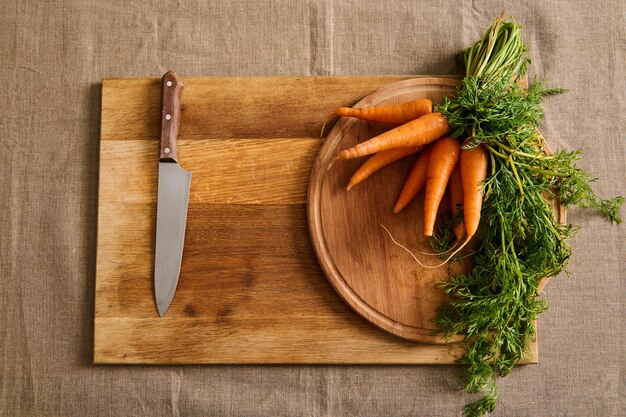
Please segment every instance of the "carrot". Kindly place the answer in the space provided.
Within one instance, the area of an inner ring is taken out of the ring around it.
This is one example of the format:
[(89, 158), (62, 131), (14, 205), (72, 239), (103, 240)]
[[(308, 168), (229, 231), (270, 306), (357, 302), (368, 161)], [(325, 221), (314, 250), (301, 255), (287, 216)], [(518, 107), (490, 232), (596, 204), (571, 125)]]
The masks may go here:
[(428, 146), (417, 158), (406, 180), (393, 209), (394, 213), (398, 213), (408, 205), (422, 189), (426, 182), (426, 174), (429, 158), (432, 150), (432, 146)]
[(359, 108), (341, 107), (336, 110), (336, 115), (344, 117), (354, 117), (363, 120), (384, 123), (397, 124), (401, 125), (424, 115), (432, 112), (432, 101), (428, 99), (419, 99), (396, 105), (376, 106)]
[(485, 179), (487, 174), (488, 160), (487, 150), (482, 144), (472, 149), (465, 149), (461, 151), (460, 162), (460, 166), (461, 178), (464, 196), (463, 199), (463, 205), (465, 230), (469, 239), (476, 233), (479, 224), (482, 204), (482, 183)]
[(430, 266), (427, 268), (434, 268), (445, 264), (464, 248), (477, 231), (480, 219), (480, 213), (482, 205), (482, 196), (481, 185), (487, 174), (488, 160), (488, 155), (484, 146), (480, 145), (472, 149), (465, 149), (460, 152), (460, 173), (463, 191), (463, 206), (465, 230), (466, 237), (462, 244), (445, 260), (438, 265)]
[(388, 131), (365, 142), (359, 144), (349, 149), (341, 151), (335, 159), (345, 160), (368, 155), (384, 150), (401, 147), (418, 146), (423, 146), (445, 135), (449, 131), (450, 126), (445, 116), (437, 112), (433, 112), (425, 115)]
[(460, 152), (460, 146), (458, 141), (451, 137), (444, 137), (436, 142), (433, 146), (428, 164), (427, 171), (426, 187), (424, 201), (424, 236), (432, 236), (438, 207), (445, 191), (446, 185), (455, 166), (458, 160)]
[(417, 146), (415, 147), (399, 148), (382, 151), (377, 153), (366, 161), (352, 176), (346, 188), (349, 192), (354, 186), (363, 181), (376, 172), (386, 166), (403, 158), (416, 153), (422, 149), (422, 147)]
[[(453, 220), (460, 215), (463, 205), (463, 191), (460, 173), (460, 163), (457, 163), (450, 177), (448, 184), (448, 191), (450, 199), (451, 212)], [(457, 241), (461, 240), (465, 232), (463, 221), (461, 221), (455, 226), (454, 231)]]

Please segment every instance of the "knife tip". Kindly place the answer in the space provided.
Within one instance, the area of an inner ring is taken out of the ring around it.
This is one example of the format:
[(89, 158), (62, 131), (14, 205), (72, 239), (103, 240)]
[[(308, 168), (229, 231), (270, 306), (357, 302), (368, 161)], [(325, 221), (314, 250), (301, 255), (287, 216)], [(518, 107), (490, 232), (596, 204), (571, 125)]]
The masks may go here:
[(160, 318), (163, 318), (165, 315), (168, 309), (169, 305), (167, 306), (163, 306), (157, 305), (158, 315), (159, 313)]

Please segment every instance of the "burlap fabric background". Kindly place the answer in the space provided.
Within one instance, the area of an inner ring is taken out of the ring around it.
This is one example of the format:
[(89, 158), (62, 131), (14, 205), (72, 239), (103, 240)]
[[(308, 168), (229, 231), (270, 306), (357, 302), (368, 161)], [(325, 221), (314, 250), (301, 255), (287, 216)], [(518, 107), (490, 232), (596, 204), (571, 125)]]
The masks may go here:
[[(502, 6), (502, 1), (339, 1), (323, 0), (227, 1), (67, 1), (4, 0), (0, 1), (0, 383), (0, 416), (257, 416), (280, 415), (317, 416), (456, 416), (471, 397), (459, 390), (457, 366), (240, 366), (128, 367), (91, 365), (96, 228), (100, 83), (102, 77), (159, 76), (172, 67), (185, 76), (246, 75), (445, 74), (458, 72), (451, 55), (480, 36)], [(500, 383), (501, 395), (497, 416), (623, 416), (626, 409), (625, 247), (626, 226), (615, 227), (581, 210), (570, 210), (569, 219), (583, 227), (574, 239), (570, 275), (551, 280), (545, 294), (552, 308), (539, 319), (540, 365), (520, 367)], [(603, 195), (625, 193), (625, 3), (621, 1), (534, 1), (509, 2), (505, 7), (524, 26), (523, 33), (532, 50), (532, 73), (571, 90), (569, 95), (547, 99), (544, 132), (554, 148), (584, 149), (582, 166), (598, 176), (597, 188)]]

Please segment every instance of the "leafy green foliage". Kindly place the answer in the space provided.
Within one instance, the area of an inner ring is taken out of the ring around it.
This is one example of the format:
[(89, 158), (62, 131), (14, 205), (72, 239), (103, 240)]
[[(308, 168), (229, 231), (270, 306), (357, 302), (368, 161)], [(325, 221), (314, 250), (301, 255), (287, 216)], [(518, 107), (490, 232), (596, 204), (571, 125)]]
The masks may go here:
[[(540, 282), (565, 270), (572, 250), (567, 242), (576, 229), (572, 226), (560, 224), (554, 216), (550, 200), (556, 200), (565, 206), (574, 205), (595, 209), (611, 222), (621, 223), (618, 213), (624, 198), (602, 199), (596, 196), (591, 187), (593, 176), (576, 167), (581, 151), (547, 153), (543, 139), (537, 128), (543, 113), (541, 105), (543, 98), (548, 95), (563, 93), (563, 89), (546, 88), (541, 82), (535, 82), (527, 89), (520, 87), (516, 82), (525, 71), (529, 61), (516, 24), (497, 19), (482, 39), (459, 55), (466, 67), (466, 74), (456, 98), (443, 100), (436, 110), (445, 115), (452, 127), (452, 135), (466, 140), (463, 146), (467, 149), (483, 143), (490, 152), (490, 173), (483, 185), (483, 204), (478, 235), (480, 242), (472, 257), (474, 266), (471, 272), (451, 276), (450, 280), (439, 283), (451, 300), (441, 306), (435, 319), (440, 333), (446, 337), (463, 334), (467, 349), (461, 361), (466, 366), (465, 385), (468, 392), (481, 392), (485, 396), (465, 408), (465, 415), (478, 416), (494, 411), (498, 395), (496, 377), (509, 374), (516, 363), (527, 355), (529, 342), (535, 338), (534, 320), (547, 308), (546, 302), (538, 298)], [(435, 250), (443, 251), (450, 240), (450, 227), (447, 223), (432, 241)]]

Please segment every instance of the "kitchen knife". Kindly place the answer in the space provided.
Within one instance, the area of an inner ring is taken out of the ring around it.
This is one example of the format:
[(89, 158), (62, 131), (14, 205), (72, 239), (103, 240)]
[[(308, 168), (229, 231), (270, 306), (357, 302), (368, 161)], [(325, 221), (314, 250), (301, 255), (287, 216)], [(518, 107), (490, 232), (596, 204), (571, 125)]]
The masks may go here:
[(177, 137), (180, 123), (181, 97), (184, 86), (181, 80), (174, 71), (169, 71), (162, 78), (161, 93), (161, 124), (158, 184), (156, 239), (154, 281), (155, 295), (158, 312), (160, 317), (164, 316), (170, 305), (174, 296), (178, 283), (183, 251), (190, 186), (192, 173), (182, 169), (177, 160)]

